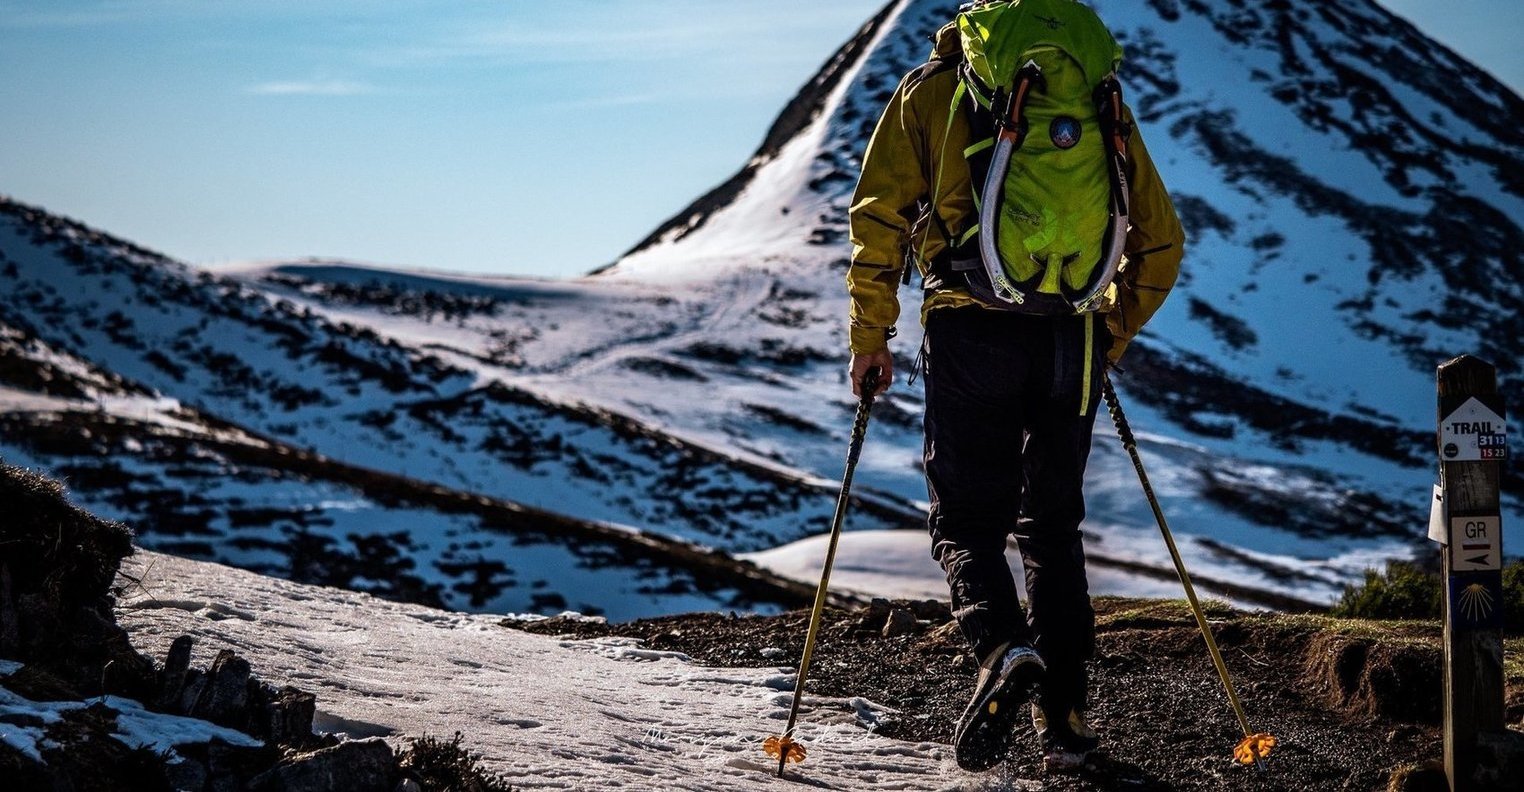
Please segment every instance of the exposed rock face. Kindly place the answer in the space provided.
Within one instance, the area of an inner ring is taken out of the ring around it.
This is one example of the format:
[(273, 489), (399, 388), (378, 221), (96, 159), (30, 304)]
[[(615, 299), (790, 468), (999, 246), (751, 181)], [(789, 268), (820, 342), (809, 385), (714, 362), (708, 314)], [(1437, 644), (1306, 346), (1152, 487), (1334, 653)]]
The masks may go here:
[(272, 769), (252, 779), (248, 788), (254, 792), (391, 792), (397, 775), (396, 760), (390, 747), (380, 738), (345, 742), (309, 753), (294, 755)]
[(900, 600), (892, 601), (882, 598), (873, 598), (866, 607), (860, 610), (855, 617), (856, 630), (866, 632), (878, 632), (887, 637), (920, 632), (925, 626), (924, 622), (941, 624), (952, 617), (947, 604), (934, 600)]
[(275, 744), (305, 747), (317, 740), (312, 731), (316, 696), (291, 687), (276, 688), (252, 676), (248, 662), (230, 650), (220, 651), (209, 669), (189, 669), (192, 642), (189, 636), (182, 636), (173, 642), (159, 674), (159, 684), (153, 701), (160, 710), (202, 719), (238, 730)]
[(6, 517), (0, 524), (0, 594), (0, 658), (38, 665), (87, 695), (114, 693), (137, 696), (151, 689), (153, 663), (132, 649), (123, 630), (114, 623), (110, 589), (121, 559), (132, 553), (131, 532), (121, 524), (101, 519), (69, 505), (59, 484), (32, 472), (0, 465), (0, 510)]

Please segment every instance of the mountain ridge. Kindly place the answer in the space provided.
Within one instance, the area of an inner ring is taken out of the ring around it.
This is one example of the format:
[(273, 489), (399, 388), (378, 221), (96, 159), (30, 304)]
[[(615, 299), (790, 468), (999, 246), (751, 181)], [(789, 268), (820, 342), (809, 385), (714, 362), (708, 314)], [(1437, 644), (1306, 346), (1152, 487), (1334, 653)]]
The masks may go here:
[[(653, 246), (672, 233), (674, 242), (700, 227), (714, 210), (729, 203), (748, 185), (759, 167), (777, 156), (783, 145), (816, 119), (824, 108), (828, 96), (839, 84), (847, 69), (877, 34), (896, 6), (890, 1), (829, 58), (816, 74), (790, 100), (771, 125), (758, 148), (736, 173), (657, 226), (653, 231), (623, 254), (621, 259)], [(617, 260), (588, 273), (596, 276), (614, 266)]]

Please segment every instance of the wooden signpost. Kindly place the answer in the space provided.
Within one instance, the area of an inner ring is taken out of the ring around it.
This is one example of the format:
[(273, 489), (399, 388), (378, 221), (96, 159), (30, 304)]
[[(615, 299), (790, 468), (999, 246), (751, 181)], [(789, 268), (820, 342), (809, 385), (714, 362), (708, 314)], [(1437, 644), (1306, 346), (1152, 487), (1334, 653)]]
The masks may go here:
[(1443, 526), (1448, 535), (1442, 550), (1444, 573), (1444, 761), (1452, 792), (1468, 792), (1492, 787), (1478, 779), (1479, 764), (1489, 761), (1491, 752), (1482, 747), (1486, 735), (1505, 729), (1502, 624), (1502, 531), (1499, 489), (1501, 463), (1507, 456), (1505, 413), (1492, 365), (1471, 356), (1460, 356), (1438, 366), (1438, 451), (1440, 462), (1440, 503), (1436, 528)]

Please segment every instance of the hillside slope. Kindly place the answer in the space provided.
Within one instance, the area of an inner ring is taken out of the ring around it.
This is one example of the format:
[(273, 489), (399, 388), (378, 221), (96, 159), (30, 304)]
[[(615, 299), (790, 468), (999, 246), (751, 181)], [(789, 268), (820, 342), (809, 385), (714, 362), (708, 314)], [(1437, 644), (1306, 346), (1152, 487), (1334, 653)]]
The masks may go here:
[(620, 619), (684, 609), (738, 608), (763, 610), (813, 601), (813, 588), (704, 547), (659, 534), (547, 512), (524, 504), (345, 463), (257, 433), (151, 393), (0, 325), (0, 431), (8, 440), (5, 461), (24, 467), (46, 467), (81, 490), (86, 505), (127, 516), (146, 529), (137, 540), (159, 550), (220, 561), (305, 582), (336, 585), (415, 603), (502, 612), (558, 612), (570, 608)]
[[(0, 320), (23, 335), (138, 385), (219, 417), (350, 463), (390, 470), (456, 488), (504, 496), (578, 517), (653, 528), (725, 549), (758, 549), (781, 537), (804, 535), (828, 522), (834, 496), (828, 486), (779, 468), (750, 463), (655, 431), (625, 416), (574, 403), (558, 402), (504, 381), (466, 357), (421, 346), (402, 346), (361, 326), (334, 322), (287, 301), (180, 264), (69, 220), (5, 199), (0, 201)], [(891, 526), (904, 523), (904, 511), (874, 509), (871, 503), (864, 508)], [(619, 302), (661, 302), (659, 294), (617, 294)]]

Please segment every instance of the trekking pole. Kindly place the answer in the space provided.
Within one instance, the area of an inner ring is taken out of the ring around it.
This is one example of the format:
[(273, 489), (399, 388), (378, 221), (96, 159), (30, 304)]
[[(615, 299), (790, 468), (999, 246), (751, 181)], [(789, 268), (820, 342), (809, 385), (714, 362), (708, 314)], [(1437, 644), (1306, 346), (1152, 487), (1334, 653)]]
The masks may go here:
[(1152, 509), (1195, 618), (1244, 736), (1235, 748), (1234, 755), (1239, 762), (1258, 766), (1257, 761), (1268, 757), (1276, 744), (1276, 738), (1271, 734), (1253, 732), (1196, 594), (1192, 583), (1144, 468), (1135, 438), (1107, 373), (1102, 372), (1103, 395), (1121, 441), (1130, 456), (1141, 483), (1145, 495)]
[(856, 411), (843, 479), (835, 510), (821, 579), (816, 592), (786, 728), (782, 735), (769, 737), (764, 743), (764, 750), (768, 756), (778, 759), (778, 776), (782, 777), (786, 763), (790, 761), (801, 762), (805, 757), (805, 749), (792, 738), (824, 606), (826, 602), (829, 581), (848, 502), (848, 497), (855, 468), (864, 442), (869, 417), (882, 371), (874, 366), (867, 371), (859, 387), (860, 396)]

